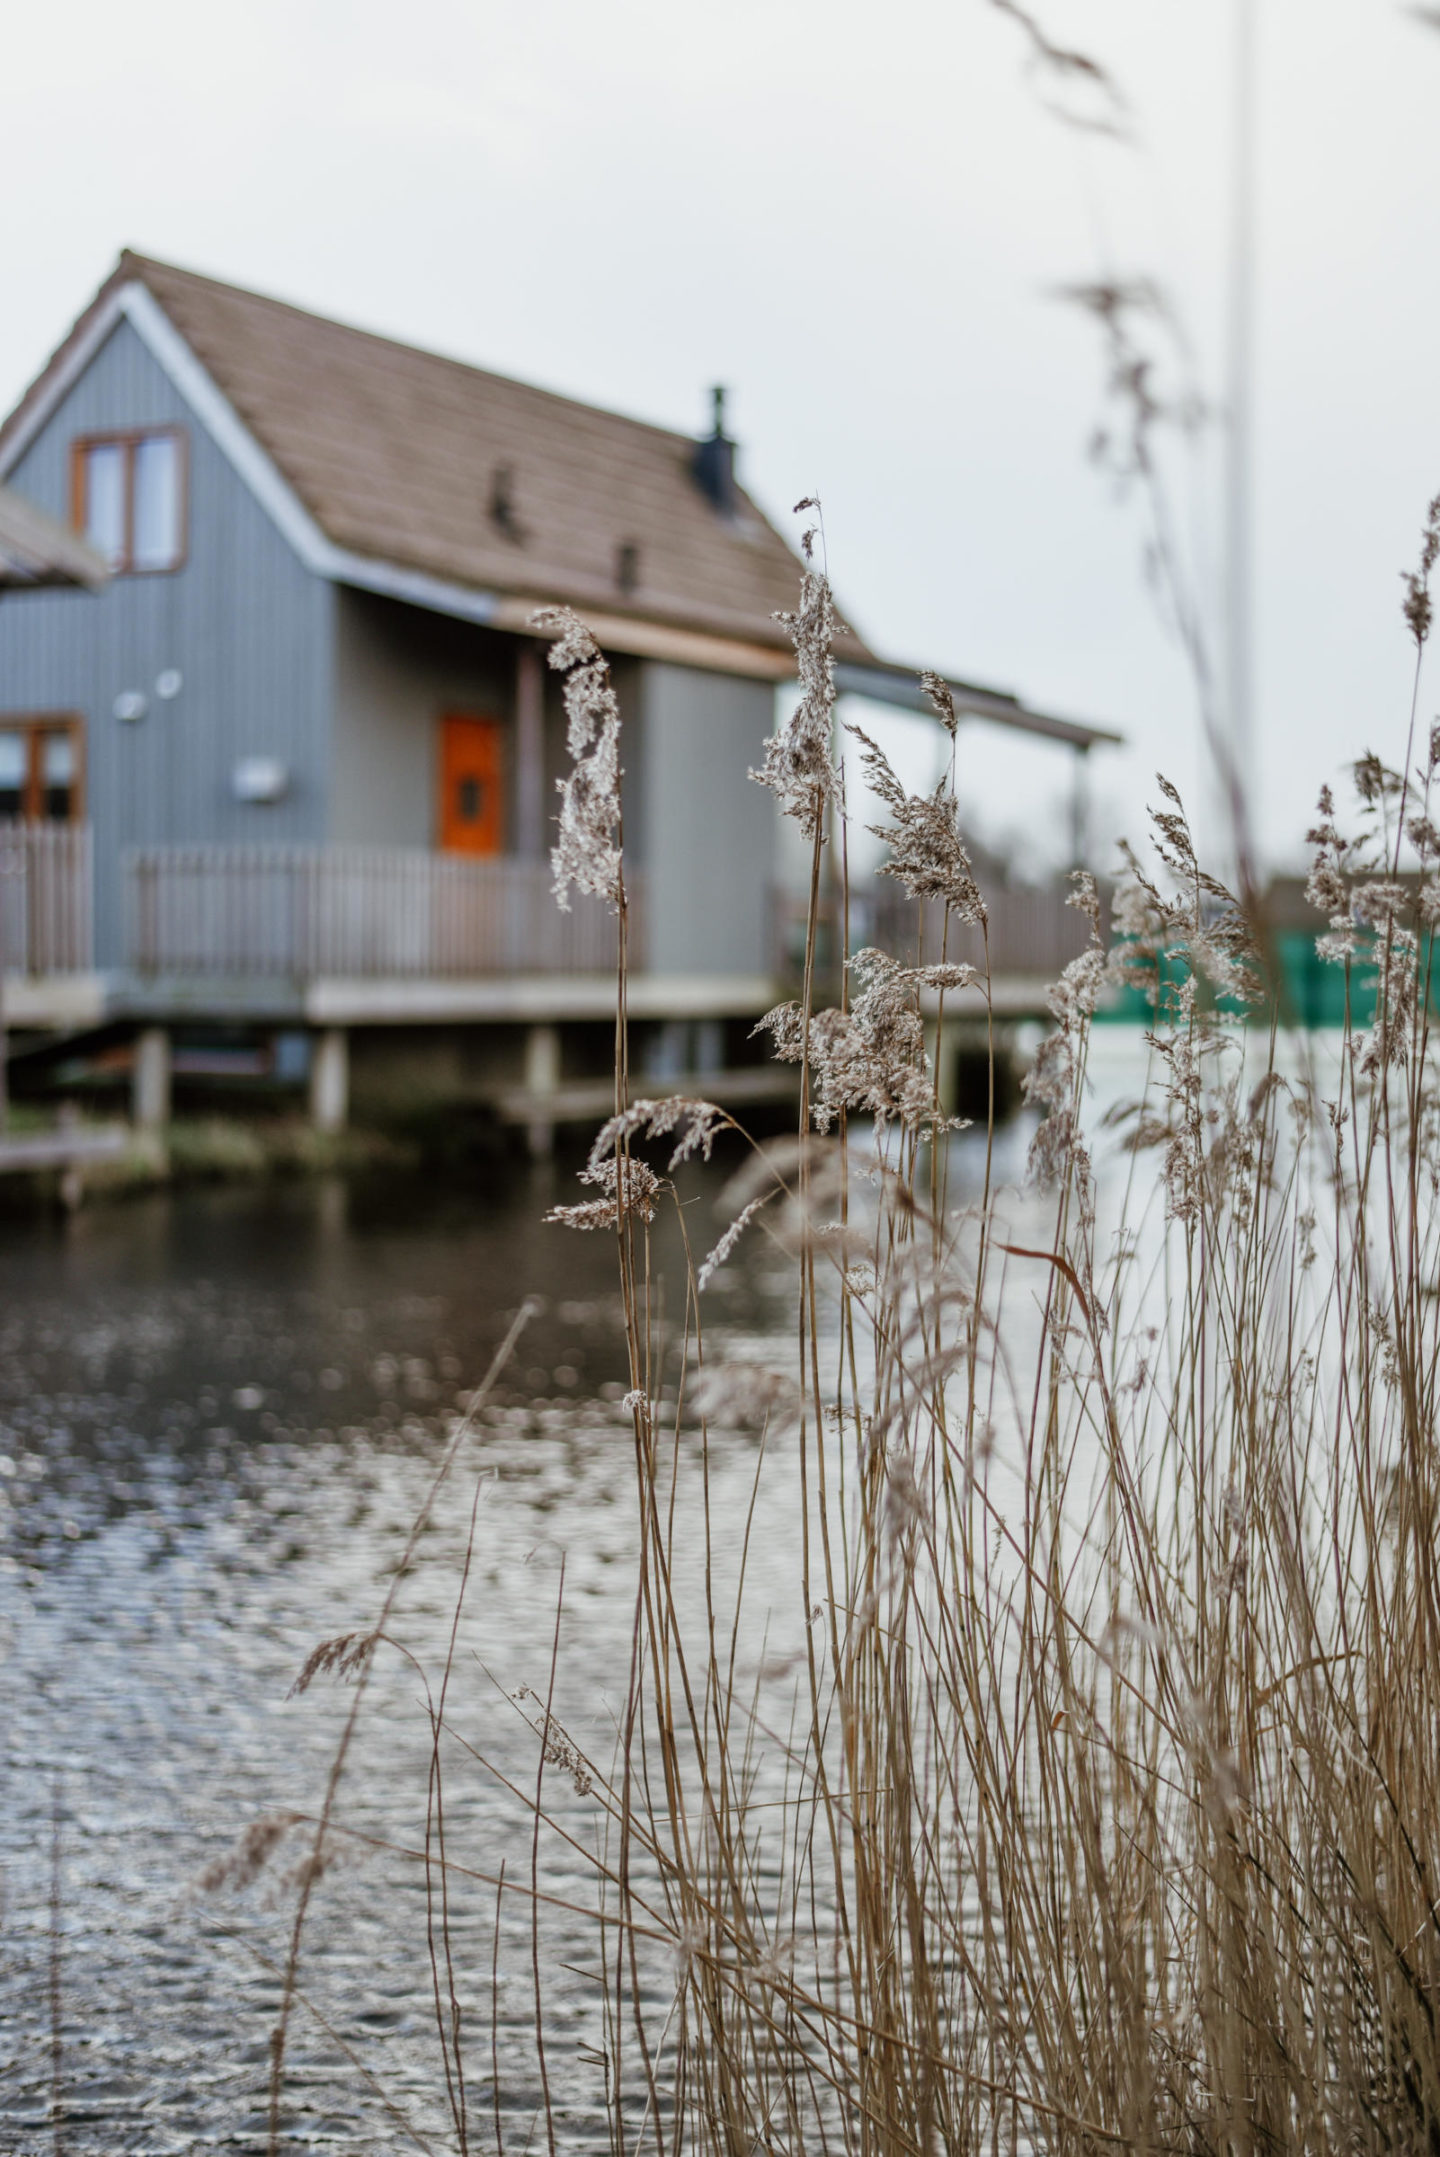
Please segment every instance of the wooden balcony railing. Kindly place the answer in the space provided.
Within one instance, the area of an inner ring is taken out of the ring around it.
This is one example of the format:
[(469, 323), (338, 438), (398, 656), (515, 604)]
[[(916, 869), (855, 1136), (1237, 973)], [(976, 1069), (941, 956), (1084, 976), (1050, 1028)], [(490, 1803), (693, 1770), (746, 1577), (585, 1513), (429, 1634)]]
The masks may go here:
[[(374, 978), (601, 973), (615, 966), (617, 924), (603, 903), (572, 894), (572, 912), (561, 912), (552, 893), (549, 864), (362, 846), (266, 846), (166, 847), (137, 850), (126, 861), (128, 960), (140, 974)], [(631, 888), (630, 964), (644, 964), (643, 894)]]
[[(977, 927), (951, 927), (945, 949), (950, 962), (984, 967), (987, 950), (991, 977), (1055, 982), (1066, 965), (1086, 948), (1090, 930), (1085, 917), (1067, 903), (1068, 884), (1037, 887), (1007, 886), (987, 892), (987, 935)], [(923, 916), (923, 957), (927, 963), (940, 960), (944, 930), (943, 907), (934, 900), (917, 907), (896, 885), (888, 884), (874, 906), (872, 942), (900, 957), (911, 957), (919, 949)]]
[[(1089, 933), (1085, 919), (1066, 903), (1068, 886), (1032, 887), (1010, 886), (987, 892), (989, 964), (992, 978), (1049, 984), (1058, 977), (1066, 964), (1084, 949)], [(876, 879), (852, 895), (848, 920), (850, 952), (872, 946), (912, 964), (918, 953), (928, 963), (940, 959), (944, 932), (943, 908), (936, 902), (913, 903), (896, 885)], [(803, 963), (807, 906), (804, 894), (780, 893), (774, 903), (776, 970), (782, 977), (797, 978)], [(832, 974), (837, 963), (840, 924), (838, 906), (827, 897), (820, 907), (818, 962), (823, 974)], [(987, 950), (979, 929), (952, 925), (945, 948), (951, 962), (983, 967)]]
[(88, 824), (6, 821), (0, 823), (0, 973), (39, 976), (90, 971), (93, 961), (92, 837)]

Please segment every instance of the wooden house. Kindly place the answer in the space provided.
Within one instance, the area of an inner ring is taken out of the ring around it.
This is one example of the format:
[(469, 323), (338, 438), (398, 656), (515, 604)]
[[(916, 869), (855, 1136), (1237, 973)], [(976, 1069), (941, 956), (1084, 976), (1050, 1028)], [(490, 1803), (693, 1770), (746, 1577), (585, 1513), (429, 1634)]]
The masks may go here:
[[(172, 1074), (225, 1064), (310, 1081), (316, 1114), (339, 1121), (350, 1090), (477, 1089), (510, 1117), (543, 1128), (595, 1091), (586, 1034), (609, 1010), (613, 926), (594, 905), (561, 914), (549, 896), (548, 832), (564, 750), (559, 694), (530, 621), (538, 605), (564, 601), (582, 612), (612, 658), (625, 717), (626, 846), (636, 898), (632, 1003), (655, 1072), (730, 1068), (746, 1029), (775, 993), (775, 820), (770, 797), (750, 782), (793, 659), (777, 614), (796, 602), (797, 559), (738, 483), (723, 418), (699, 441), (596, 409), (127, 252), (0, 431), (0, 482), (85, 537), (113, 572), (105, 592), (14, 591), (0, 610), (0, 817), (31, 870), (25, 923), (9, 927), (12, 1022), (136, 1049), (140, 1113), (163, 1118)], [(1082, 754), (1100, 735), (965, 685), (966, 710), (1051, 734)], [(838, 653), (844, 686), (911, 702), (914, 685), (850, 635)], [(35, 864), (42, 826), (69, 882), (64, 904)], [(64, 913), (71, 929), (49, 948), (45, 922)]]

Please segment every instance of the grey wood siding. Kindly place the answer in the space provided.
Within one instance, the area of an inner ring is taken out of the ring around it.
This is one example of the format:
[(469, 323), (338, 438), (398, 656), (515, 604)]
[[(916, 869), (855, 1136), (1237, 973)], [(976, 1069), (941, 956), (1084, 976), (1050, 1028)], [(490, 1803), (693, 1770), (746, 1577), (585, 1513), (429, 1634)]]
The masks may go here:
[(770, 685), (667, 664), (648, 663), (642, 668), (641, 697), (643, 855), (647, 880), (650, 968), (660, 973), (757, 975), (770, 972), (770, 893), (776, 855), (774, 796), (748, 778), (773, 727), (774, 693)]
[[(96, 961), (107, 970), (124, 960), (121, 861), (130, 846), (339, 842), (428, 848), (437, 842), (438, 719), (448, 710), (492, 714), (513, 726), (517, 638), (370, 594), (338, 589), (303, 566), (129, 324), (121, 322), (9, 477), (9, 483), (52, 515), (68, 518), (72, 442), (82, 434), (170, 425), (184, 428), (188, 446), (188, 558), (176, 573), (118, 577), (102, 595), (56, 592), (8, 595), (0, 606), (0, 715), (75, 712), (85, 723), (86, 808), (95, 830)], [(622, 708), (627, 859), (647, 880), (650, 969), (669, 974), (765, 974), (770, 968), (770, 890), (776, 853), (773, 800), (747, 778), (772, 727), (774, 697), (769, 685), (674, 665), (621, 660), (614, 673)], [(553, 837), (554, 779), (567, 767), (560, 681), (546, 670), (544, 845)], [(286, 797), (271, 806), (237, 802), (232, 781), (238, 760), (275, 756), (291, 775)], [(116, 699), (128, 693), (148, 700), (143, 718), (116, 718)], [(157, 678), (176, 669), (184, 685), (172, 701), (156, 696)], [(508, 849), (515, 845), (512, 769)]]
[[(514, 728), (518, 648), (524, 639), (373, 594), (341, 588), (336, 595), (334, 764), (330, 838), (336, 841), (428, 847), (437, 844), (440, 722), (446, 713), (496, 717), (506, 726), (506, 805), (504, 847), (507, 854), (523, 851), (517, 826)], [(642, 760), (639, 748), (639, 667), (623, 657), (613, 662), (613, 681), (623, 712), (624, 802), (630, 859), (638, 865), (644, 857), (644, 838), (633, 780)], [(545, 666), (541, 853), (553, 844), (557, 781), (568, 768), (562, 680)]]
[[(174, 573), (117, 578), (101, 596), (56, 591), (8, 596), (0, 606), (0, 724), (6, 712), (75, 711), (85, 718), (86, 801), (95, 832), (97, 963), (112, 967), (122, 958), (120, 860), (134, 844), (318, 840), (328, 835), (333, 589), (303, 567), (128, 323), (122, 321), (8, 478), (10, 485), (53, 515), (68, 521), (71, 444), (78, 434), (174, 424), (185, 429), (188, 443), (188, 556)], [(231, 775), (239, 758), (275, 756), (289, 768), (286, 798), (263, 807), (234, 800)], [(128, 691), (147, 697), (147, 715), (131, 723), (114, 717), (115, 698)], [(169, 668), (180, 671), (184, 687), (171, 702), (156, 698), (156, 679)]]
[[(512, 721), (515, 693), (514, 640), (480, 627), (372, 594), (342, 589), (337, 595), (335, 626), (335, 709), (333, 799), (329, 837), (338, 841), (429, 847), (437, 842), (439, 723), (445, 712)], [(513, 818), (513, 799), (507, 805), (507, 850)]]

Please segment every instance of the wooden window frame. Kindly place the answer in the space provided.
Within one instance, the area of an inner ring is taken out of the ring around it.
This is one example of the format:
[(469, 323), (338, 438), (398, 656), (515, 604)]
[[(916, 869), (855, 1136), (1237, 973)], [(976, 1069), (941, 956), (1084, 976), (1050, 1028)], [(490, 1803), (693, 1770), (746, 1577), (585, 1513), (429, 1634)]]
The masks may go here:
[[(75, 711), (7, 712), (0, 709), (0, 733), (23, 733), (26, 738), (26, 771), (22, 789), (22, 804), (19, 821), (27, 823), (64, 821), (74, 825), (84, 821), (86, 804), (86, 729), (83, 715)], [(43, 814), (44, 779), (42, 770), (41, 745), (46, 735), (67, 734), (74, 745), (75, 761), (72, 783), (72, 807), (69, 819), (50, 819)]]
[[(189, 474), (190, 462), (188, 430), (177, 424), (99, 431), (77, 437), (72, 441), (70, 473), (71, 525), (83, 537), (87, 529), (86, 460), (90, 450), (115, 446), (124, 449), (124, 504), (125, 532), (123, 558), (111, 567), (116, 576), (154, 576), (174, 574), (187, 565), (189, 544)], [(175, 559), (164, 567), (142, 568), (133, 567), (135, 450), (139, 444), (162, 438), (176, 442), (179, 498), (178, 543)]]

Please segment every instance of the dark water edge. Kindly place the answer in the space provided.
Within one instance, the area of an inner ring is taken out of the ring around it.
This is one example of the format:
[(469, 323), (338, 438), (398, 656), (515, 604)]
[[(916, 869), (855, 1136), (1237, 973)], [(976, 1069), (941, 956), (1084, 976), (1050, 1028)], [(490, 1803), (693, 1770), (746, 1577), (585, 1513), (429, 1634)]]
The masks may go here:
[[(546, 1299), (465, 1452), (400, 1600), (396, 1629), (426, 1668), (438, 1668), (475, 1491), (482, 1499), (452, 1707), (458, 1725), (501, 1772), (533, 1779), (537, 1745), (511, 1693), (546, 1686), (564, 1560), (556, 1709), (594, 1758), (607, 1758), (628, 1674), (633, 1473), (612, 1244), (542, 1225), (557, 1179), (539, 1171), (479, 1192), (399, 1179), (157, 1193), (74, 1216), (5, 1222), (0, 1258), (0, 2151), (52, 2152), (57, 2016), (63, 2150), (124, 2153), (263, 2148), (269, 2038), (301, 1844), (292, 1834), (245, 1892), (196, 1894), (195, 1882), (258, 1816), (316, 1807), (350, 1695), (332, 1683), (289, 1701), (286, 1690), (317, 1640), (372, 1623), (448, 1430), (525, 1293)], [(335, 2035), (298, 2016), (286, 2076), (285, 2145), (370, 2152), (407, 2145), (345, 2046), (435, 2148), (453, 2147), (432, 2016), (421, 1868), (353, 1837), (317, 1893), (301, 1979)], [(499, 1956), (498, 2056), (507, 2147), (537, 2133), (528, 1911), (508, 1904), (496, 1940), (493, 1890), (458, 1890), (452, 1915), (481, 2146), (492, 2143), (490, 1965)], [(423, 1840), (429, 1738), (416, 1669), (381, 1654), (341, 1804), (345, 1828), (413, 1851)], [(561, 2141), (575, 2150), (604, 2146), (597, 2083), (583, 2055), (600, 2033), (593, 1939), (547, 1922), (545, 2023)], [(488, 1872), (528, 1859), (528, 1837), (494, 1776), (456, 1766), (446, 1800), (452, 1857)], [(734, 1269), (713, 1299), (715, 1335), (744, 1345), (774, 1326), (789, 1284), (762, 1264)], [(589, 1899), (585, 1861), (560, 1849), (545, 1859), (551, 1892)], [(721, 1507), (743, 1504), (754, 1459), (740, 1442), (717, 1471)], [(596, 1833), (593, 1801), (565, 1788), (556, 1797), (582, 1843)], [(714, 1221), (707, 1197), (691, 1208), (702, 1250)], [(656, 1251), (659, 1276), (673, 1274), (673, 1240)], [(775, 1554), (776, 1596), (791, 1586)]]
[[(332, 1680), (287, 1697), (318, 1642), (374, 1626), (422, 1498), (477, 1382), (525, 1298), (542, 1303), (476, 1422), (397, 1596), (393, 1647), (379, 1652), (336, 1814), (335, 1859), (314, 1894), (286, 2068), (282, 2147), (369, 2153), (456, 2147), (436, 2031), (422, 1864), (430, 1740), (424, 1686), (438, 1683), (474, 1510), (474, 1542), (447, 1709), (445, 1812), (454, 1879), (450, 1915), (473, 2147), (517, 2152), (547, 2145), (536, 2072), (530, 1909), (521, 1895), (496, 1908), (495, 1874), (529, 1883), (530, 1817), (505, 1782), (533, 1790), (540, 1748), (534, 1726), (555, 1659), (554, 1714), (601, 1773), (611, 1762), (630, 1673), (636, 1568), (634, 1453), (613, 1239), (546, 1226), (545, 1208), (583, 1195), (570, 1160), (548, 1167), (163, 1189), (104, 1206), (0, 1220), (0, 2154), (264, 2150), (269, 2053), (304, 1835), (289, 1828), (249, 1885), (197, 1888), (257, 1820), (318, 1809), (352, 1693)], [(737, 1677), (742, 1693), (765, 1686), (769, 1728), (787, 1726), (806, 1623), (790, 1457), (747, 1432), (711, 1431), (706, 1453), (713, 1546), (695, 1502), (676, 1512), (674, 1573), (695, 1622), (708, 1559), (722, 1603), (754, 1498)], [(598, 1797), (551, 1768), (545, 1796), (573, 1843), (549, 1837), (541, 1850), (543, 2025), (558, 2148), (605, 2148), (602, 1985), (591, 1907), (604, 1820)], [(793, 1266), (754, 1231), (705, 1294), (706, 1356), (790, 1366)], [(656, 1223), (650, 1252), (659, 1402), (671, 1401), (685, 1352), (682, 1231), (672, 1208)], [(730, 1165), (720, 1160), (682, 1182), (684, 1236), (698, 1259), (720, 1231), (715, 1203)], [(663, 1942), (640, 1950), (640, 1988), (659, 2029), (677, 1992), (676, 1954)], [(973, 1196), (985, 1173), (983, 1134), (967, 1134), (950, 1153), (951, 1198)], [(993, 1168), (1018, 1174), (1027, 1133), (1015, 1127)]]

